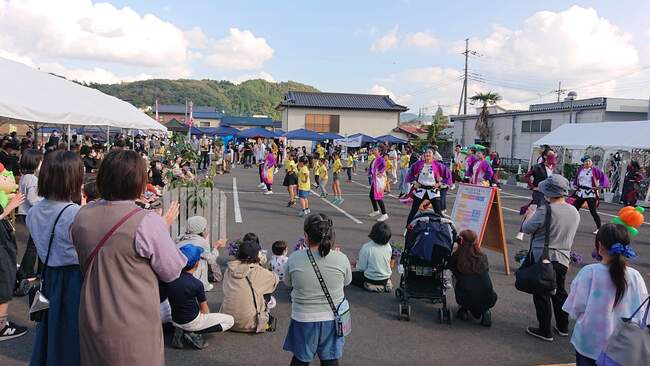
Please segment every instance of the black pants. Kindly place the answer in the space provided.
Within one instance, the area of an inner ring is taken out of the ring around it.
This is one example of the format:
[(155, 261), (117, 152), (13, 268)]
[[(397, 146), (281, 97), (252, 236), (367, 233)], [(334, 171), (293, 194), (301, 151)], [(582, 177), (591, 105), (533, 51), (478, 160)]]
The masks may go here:
[(446, 200), (447, 196), (448, 188), (444, 188), (440, 190), (440, 207), (441, 211), (447, 210), (446, 209)]
[(587, 202), (588, 208), (596, 224), (597, 228), (601, 228), (601, 220), (597, 211), (597, 205), (596, 198), (587, 198), (575, 197), (574, 207), (579, 211), (584, 202)]
[(320, 187), (320, 176), (318, 175), (314, 175), (314, 180), (317, 187)]
[[(207, 151), (201, 151), (200, 161), (199, 165), (199, 169), (206, 169), (209, 165), (209, 152)], [(201, 168), (201, 164), (203, 164), (203, 167)]]
[(417, 198), (419, 197), (414, 196), (412, 206), (408, 216), (406, 225), (409, 225), (412, 220), (417, 213), (419, 209), (419, 207), (423, 200), (427, 199), (431, 202), (433, 209), (437, 214), (442, 216), (441, 203), (440, 197), (434, 198), (430, 198), (427, 191), (422, 198)]
[(258, 168), (259, 176), (260, 183), (264, 183), (262, 177), (263, 170), (264, 168), (264, 164), (258, 164)]
[(576, 351), (576, 366), (596, 366), (596, 360), (587, 357), (583, 355)]
[(542, 295), (538, 294), (533, 295), (533, 299), (539, 324), (539, 328), (545, 336), (552, 336), (551, 324), (552, 315), (555, 314), (555, 322), (558, 329), (562, 331), (568, 331), (569, 317), (562, 307), (568, 295), (565, 289), (565, 279), (568, 268), (558, 262), (553, 261), (552, 264), (556, 274), (557, 288), (555, 295), (545, 294)]
[(345, 168), (344, 168), (346, 172), (348, 179), (348, 181), (351, 181), (352, 179), (352, 169), (351, 167), (347, 167)]
[(386, 214), (386, 211), (383, 199), (381, 200), (376, 200), (374, 197), (374, 186), (371, 186), (369, 196), (372, 205), (373, 211), (377, 211), (380, 210), (382, 214)]

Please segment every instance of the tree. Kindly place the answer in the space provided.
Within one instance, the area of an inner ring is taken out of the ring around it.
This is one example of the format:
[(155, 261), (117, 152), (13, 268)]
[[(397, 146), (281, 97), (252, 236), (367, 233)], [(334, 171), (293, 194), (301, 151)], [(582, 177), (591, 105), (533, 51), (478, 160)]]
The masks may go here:
[(436, 145), (439, 133), (443, 130), (448, 127), (448, 117), (444, 115), (443, 110), (439, 107), (436, 113), (432, 118), (432, 123), (427, 126), (427, 139), (428, 143), (432, 145)]
[(488, 122), (489, 116), (488, 105), (494, 105), (503, 98), (497, 93), (491, 91), (486, 93), (478, 93), (469, 98), (473, 102), (482, 102), (482, 108), (476, 123), (475, 125), (475, 129), (480, 139), (484, 141), (488, 141), (490, 134), (490, 130)]

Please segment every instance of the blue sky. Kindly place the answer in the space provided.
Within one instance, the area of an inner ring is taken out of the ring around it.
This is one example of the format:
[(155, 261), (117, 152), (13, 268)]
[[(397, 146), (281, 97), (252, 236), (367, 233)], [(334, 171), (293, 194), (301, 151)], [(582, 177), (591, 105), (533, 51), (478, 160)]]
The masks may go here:
[(115, 82), (155, 77), (228, 79), (236, 82), (257, 77), (278, 81), (293, 80), (309, 84), (326, 91), (387, 93), (414, 110), (439, 104), (453, 113), (457, 106), (461, 82), (456, 80), (463, 66), (463, 58), (459, 53), (464, 38), (471, 38), (470, 47), (481, 55), (470, 59), (470, 94), (491, 89), (503, 94), (505, 106), (519, 106), (555, 98), (551, 92), (560, 80), (581, 96), (623, 96), (647, 98), (650, 88), (650, 42), (650, 1), (491, 1), (323, 1), (111, 1), (104, 3), (81, 0), (59, 1), (54, 5), (42, 0), (0, 1), (0, 32), (9, 39), (0, 39), (0, 54), (69, 77), (88, 81)]

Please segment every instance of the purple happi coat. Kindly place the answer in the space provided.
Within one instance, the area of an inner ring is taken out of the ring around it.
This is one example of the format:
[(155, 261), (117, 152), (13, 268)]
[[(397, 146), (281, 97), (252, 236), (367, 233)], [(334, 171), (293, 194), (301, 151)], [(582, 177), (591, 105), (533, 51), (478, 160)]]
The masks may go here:
[(270, 153), (266, 155), (264, 163), (264, 168), (262, 171), (262, 179), (264, 183), (268, 184), (272, 184), (273, 182), (273, 172), (275, 168), (275, 165), (276, 161), (274, 155)]
[[(602, 188), (609, 188), (609, 181), (605, 173), (596, 167), (592, 167), (592, 189), (597, 187)], [(573, 180), (574, 187), (579, 187), (579, 183), (578, 181), (580, 174), (584, 169), (584, 167), (580, 167), (577, 171)]]
[[(493, 176), (493, 170), (490, 164), (485, 160), (476, 160), (472, 167), (472, 173), (470, 176), (470, 184), (481, 184), (485, 181), (490, 181)], [(480, 178), (480, 181), (477, 179)]]
[(384, 179), (384, 187), (386, 178), (385, 174), (386, 168), (386, 163), (384, 158), (378, 155), (372, 162), (370, 170), (370, 174), (372, 183), (371, 187), (373, 196), (377, 200), (383, 200), (384, 194), (384, 189), (377, 189), (377, 179)]

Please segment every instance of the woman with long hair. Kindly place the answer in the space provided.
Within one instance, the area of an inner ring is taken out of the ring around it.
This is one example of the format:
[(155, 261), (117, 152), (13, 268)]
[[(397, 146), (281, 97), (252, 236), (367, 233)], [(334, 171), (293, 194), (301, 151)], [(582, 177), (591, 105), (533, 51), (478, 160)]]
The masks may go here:
[(373, 210), (369, 215), (371, 217), (379, 216), (376, 220), (380, 222), (386, 221), (388, 217), (383, 199), (384, 197), (384, 190), (387, 184), (386, 167), (386, 162), (382, 156), (380, 148), (376, 147), (371, 150), (373, 158), (369, 165), (368, 172), (368, 176), (371, 186), (369, 195)]
[[(612, 334), (622, 318), (630, 317), (634, 312), (649, 295), (643, 278), (639, 272), (627, 265), (628, 259), (633, 259), (637, 256), (630, 244), (630, 234), (625, 226), (616, 224), (604, 224), (596, 235), (594, 252), (592, 254), (598, 262), (584, 267), (579, 271), (572, 283), (569, 295), (562, 308), (576, 321), (571, 340), (576, 352), (576, 366), (596, 365), (596, 361), (605, 347), (608, 339)], [(638, 322), (643, 315), (642, 311), (636, 314), (634, 321)]]
[(455, 279), (454, 290), (456, 301), (459, 306), (456, 316), (462, 320), (469, 320), (469, 313), (476, 319), (481, 319), (481, 324), (487, 327), (491, 326), (491, 313), (490, 309), (494, 306), (497, 300), (497, 295), (494, 290), (489, 274), (489, 265), (487, 256), (481, 252), (477, 242), (478, 237), (475, 231), (469, 230), (464, 230), (459, 233), (459, 244), (457, 249), (451, 257), (450, 264)]
[[(326, 214), (311, 214), (304, 221), (304, 235), (308, 248), (292, 253), (286, 264), (283, 281), (286, 285), (293, 288), (291, 293), (292, 305), (291, 318), (283, 349), (294, 354), (290, 366), (308, 365), (318, 355), (322, 366), (338, 366), (338, 360), (342, 355), (346, 338), (337, 334), (337, 322), (323, 287), (329, 292), (329, 297), (340, 314), (348, 311), (349, 306), (344, 294), (344, 287), (352, 282), (352, 273), (349, 259), (341, 252), (334, 249), (336, 237), (332, 220)], [(318, 279), (317, 270), (323, 282)]]

